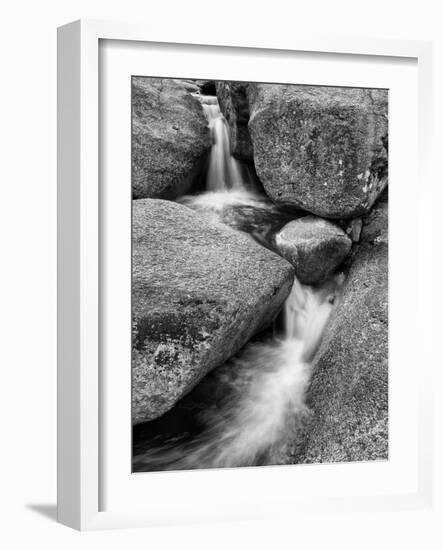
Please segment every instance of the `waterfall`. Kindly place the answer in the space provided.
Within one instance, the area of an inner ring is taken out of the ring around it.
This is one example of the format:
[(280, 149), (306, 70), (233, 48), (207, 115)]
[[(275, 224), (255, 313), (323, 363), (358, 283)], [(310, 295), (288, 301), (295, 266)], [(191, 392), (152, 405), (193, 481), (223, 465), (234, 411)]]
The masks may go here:
[[(135, 471), (171, 470), (245, 466), (281, 463), (286, 445), (296, 437), (296, 430), (306, 411), (305, 394), (310, 378), (311, 362), (321, 339), (324, 327), (334, 306), (343, 278), (340, 274), (318, 289), (302, 285), (296, 278), (283, 310), (283, 333), (268, 341), (248, 343), (240, 353), (210, 375), (215, 378), (215, 386), (226, 386), (227, 396), (221, 409), (210, 407), (198, 417), (204, 428), (201, 433), (190, 440), (173, 440), (154, 444), (144, 453), (135, 457), (133, 463)], [(231, 154), (229, 132), (216, 97), (204, 96), (200, 98), (207, 117), (213, 141), (206, 182), (206, 192), (198, 196), (186, 197), (184, 202), (194, 207), (204, 205), (215, 212), (238, 204), (251, 209), (263, 208), (263, 198), (252, 192), (243, 178), (241, 165)]]
[(243, 179), (241, 165), (231, 154), (229, 131), (227, 122), (221, 112), (217, 98), (214, 96), (202, 96), (201, 100), (204, 112), (208, 121), (210, 131), (212, 140), (212, 144), (206, 181), (206, 190), (216, 192), (230, 190), (241, 190), (245, 188), (245, 183)]

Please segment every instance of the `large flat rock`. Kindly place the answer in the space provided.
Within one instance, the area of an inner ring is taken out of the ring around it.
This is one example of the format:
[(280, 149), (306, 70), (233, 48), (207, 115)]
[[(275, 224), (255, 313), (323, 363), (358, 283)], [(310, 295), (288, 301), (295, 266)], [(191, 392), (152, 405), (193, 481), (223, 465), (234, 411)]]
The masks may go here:
[(132, 187), (134, 198), (162, 198), (173, 199), (189, 191), (198, 174), (207, 153), (212, 145), (208, 125), (200, 102), (194, 94), (199, 92), (198, 86), (191, 82), (182, 80), (140, 77), (133, 77), (132, 82)]
[(387, 142), (387, 90), (322, 87), (292, 85), (249, 84), (247, 90), (250, 117), (248, 125), (253, 147), (254, 161), (257, 174), (267, 194), (277, 203), (297, 207), (326, 218), (351, 218), (366, 214), (387, 183), (387, 152), (384, 146)]
[(168, 410), (213, 368), (222, 364), (245, 344), (253, 334), (266, 327), (278, 313), (292, 286), (294, 269), (286, 260), (255, 242), (251, 237), (219, 223), (210, 221), (188, 207), (168, 201), (144, 199), (133, 202), (133, 422), (138, 423), (156, 418)]

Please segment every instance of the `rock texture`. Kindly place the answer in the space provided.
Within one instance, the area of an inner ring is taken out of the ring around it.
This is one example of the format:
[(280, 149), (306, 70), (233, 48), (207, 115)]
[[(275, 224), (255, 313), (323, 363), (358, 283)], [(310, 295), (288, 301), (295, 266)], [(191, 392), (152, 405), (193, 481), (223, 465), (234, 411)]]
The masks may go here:
[(353, 242), (359, 242), (363, 224), (362, 218), (355, 218), (351, 220), (350, 221), (346, 228), (346, 233), (349, 235)]
[(241, 161), (253, 162), (253, 148), (251, 139), (248, 128), (249, 116), (249, 107), (247, 97), (247, 83), (237, 82), (217, 82), (216, 85), (217, 96), (221, 110), (229, 125), (230, 130), (231, 154)]
[(247, 90), (250, 119), (248, 125), (253, 147), (255, 168), (267, 194), (277, 203), (294, 206), (326, 218), (351, 218), (366, 214), (387, 183), (387, 90), (258, 84), (249, 84)]
[(278, 250), (295, 268), (296, 276), (301, 283), (314, 285), (324, 282), (337, 268), (344, 260), (351, 250), (352, 242), (343, 230), (329, 221), (311, 216), (306, 216), (287, 223), (275, 236), (275, 243)]
[(293, 281), (293, 268), (286, 260), (256, 243), (251, 237), (218, 223), (211, 222), (185, 206), (167, 201), (146, 199), (133, 201), (133, 420), (134, 424), (156, 418), (168, 410), (208, 372), (225, 361), (242, 347), (254, 333), (266, 327), (276, 316), (289, 292)]
[(326, 328), (320, 348), (315, 357), (313, 365), (313, 376), (307, 397), (307, 402), (313, 413), (306, 431), (306, 439), (295, 461), (308, 463), (375, 460), (388, 458), (388, 272), (387, 203), (380, 202), (367, 219), (361, 235), (361, 241), (344, 287), (341, 299)]
[(132, 109), (133, 113), (132, 144), (132, 189), (134, 198), (162, 198), (173, 199), (188, 192), (197, 176), (204, 159), (211, 146), (211, 140), (208, 126), (200, 102), (193, 94), (199, 91), (198, 86), (190, 81), (139, 77), (134, 77), (132, 81)]

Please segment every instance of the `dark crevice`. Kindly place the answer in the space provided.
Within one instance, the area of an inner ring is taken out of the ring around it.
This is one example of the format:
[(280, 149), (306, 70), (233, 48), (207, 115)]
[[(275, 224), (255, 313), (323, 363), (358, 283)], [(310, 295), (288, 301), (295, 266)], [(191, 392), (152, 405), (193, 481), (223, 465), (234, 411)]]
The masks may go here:
[(216, 96), (216, 86), (215, 81), (205, 81), (199, 85), (201, 93), (204, 95), (207, 95)]

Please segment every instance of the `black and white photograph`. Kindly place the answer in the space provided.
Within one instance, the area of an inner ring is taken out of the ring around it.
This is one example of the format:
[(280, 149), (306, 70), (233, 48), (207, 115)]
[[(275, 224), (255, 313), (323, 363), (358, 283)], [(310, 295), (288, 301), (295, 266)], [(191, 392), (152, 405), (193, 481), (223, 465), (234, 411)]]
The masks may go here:
[(384, 89), (132, 76), (131, 84), (132, 132), (132, 472), (145, 472), (388, 460), (388, 90)]
[(362, 11), (350, 0), (260, 4), (251, 0), (141, 2), (137, 1), (8, 2), (3, 31), (4, 72), (2, 124), (4, 134), (2, 236), (3, 387), (2, 548), (32, 549), (83, 550), (141, 548), (168, 550), (285, 550), (290, 545), (308, 550), (442, 550), (443, 475), (443, 425), (441, 352), (443, 281), (441, 153), (443, 146), (443, 42), (437, 1), (405, 4), (375, 0)]

